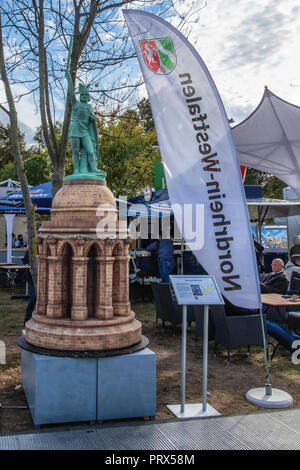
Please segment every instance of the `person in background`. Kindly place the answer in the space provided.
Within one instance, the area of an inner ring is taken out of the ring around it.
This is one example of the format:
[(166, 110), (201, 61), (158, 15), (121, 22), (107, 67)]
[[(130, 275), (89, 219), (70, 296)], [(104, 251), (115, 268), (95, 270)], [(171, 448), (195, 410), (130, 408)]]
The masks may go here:
[(294, 254), (296, 255), (292, 255), (290, 259), (285, 266), (285, 272), (290, 283), (291, 279), (292, 274), (294, 271), (300, 274), (300, 254)]
[(175, 267), (176, 263), (175, 264), (174, 250), (173, 243), (171, 239), (162, 239), (160, 236), (160, 239), (155, 241), (147, 246), (146, 250), (150, 252), (157, 249), (158, 266), (161, 278), (163, 283), (170, 283), (169, 276), (173, 271)]
[(263, 273), (264, 269), (265, 269), (264, 265), (264, 261), (263, 256), (264, 247), (254, 239), (254, 235), (253, 234), (253, 239), (256, 257), (257, 265), (259, 273)]
[(286, 294), (289, 282), (288, 278), (284, 270), (284, 263), (281, 258), (277, 258), (272, 261), (272, 272), (267, 275), (262, 282), (260, 282), (261, 293), (271, 293)]
[[(292, 352), (300, 347), (300, 336), (295, 333), (294, 331), (284, 328), (276, 323), (272, 321), (266, 320), (267, 333), (272, 337), (278, 341), (284, 348)], [(297, 341), (297, 343), (293, 346), (293, 341)]]
[(30, 271), (29, 258), (29, 254), (28, 250), (27, 250), (24, 257), (22, 261), (26, 268), (19, 278), (19, 280), (24, 280), (28, 283), (29, 291), (29, 297), (28, 301), (24, 318), (24, 327), (28, 320), (30, 320), (33, 311), (35, 306), (36, 300), (36, 296), (35, 289), (32, 277)]
[(26, 243), (23, 238), (23, 235), (21, 234), (19, 234), (16, 241), (15, 240), (15, 244), (14, 247), (17, 248), (21, 248), (26, 247)]

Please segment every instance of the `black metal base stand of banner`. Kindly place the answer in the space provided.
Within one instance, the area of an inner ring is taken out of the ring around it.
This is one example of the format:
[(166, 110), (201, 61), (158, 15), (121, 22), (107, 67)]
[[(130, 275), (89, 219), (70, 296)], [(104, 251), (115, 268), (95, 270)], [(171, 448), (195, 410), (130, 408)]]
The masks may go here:
[(167, 405), (167, 407), (177, 418), (190, 418), (195, 417), (200, 418), (216, 416), (220, 415), (220, 413), (207, 403), (207, 373), (208, 351), (208, 323), (209, 319), (208, 310), (208, 305), (204, 305), (204, 321), (203, 344), (203, 403), (195, 404), (185, 404), (186, 367), (186, 342), (187, 320), (187, 305), (183, 305), (182, 316), (182, 346), (181, 369), (181, 404), (173, 405)]
[(264, 328), (264, 324), (262, 312), (262, 309), (260, 309), (260, 314), (262, 331), (264, 347), (265, 360), (266, 378), (266, 382), (265, 387), (250, 389), (246, 394), (246, 399), (254, 405), (266, 408), (284, 408), (288, 407), (292, 405), (293, 401), (292, 397), (286, 392), (272, 387), (270, 382), (268, 362), (268, 355), (266, 337), (266, 333)]

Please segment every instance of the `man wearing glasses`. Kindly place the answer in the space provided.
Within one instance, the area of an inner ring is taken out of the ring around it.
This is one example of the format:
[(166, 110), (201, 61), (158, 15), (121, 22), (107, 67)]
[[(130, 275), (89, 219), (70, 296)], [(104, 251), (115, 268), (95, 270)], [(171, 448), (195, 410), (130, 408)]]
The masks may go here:
[(262, 282), (260, 282), (261, 293), (271, 293), (286, 294), (289, 283), (288, 278), (284, 270), (284, 263), (282, 259), (278, 258), (272, 261), (272, 272), (267, 275)]

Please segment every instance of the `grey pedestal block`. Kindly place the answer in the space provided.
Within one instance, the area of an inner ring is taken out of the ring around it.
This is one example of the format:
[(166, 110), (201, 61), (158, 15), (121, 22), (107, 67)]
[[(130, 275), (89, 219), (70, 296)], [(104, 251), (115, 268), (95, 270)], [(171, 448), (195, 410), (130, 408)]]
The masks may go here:
[(22, 383), (33, 421), (36, 426), (43, 424), (90, 421), (98, 421), (149, 416), (154, 417), (156, 413), (156, 355), (148, 347), (138, 352), (118, 356), (93, 358), (79, 358), (61, 357), (37, 354), (26, 350), (22, 350)]

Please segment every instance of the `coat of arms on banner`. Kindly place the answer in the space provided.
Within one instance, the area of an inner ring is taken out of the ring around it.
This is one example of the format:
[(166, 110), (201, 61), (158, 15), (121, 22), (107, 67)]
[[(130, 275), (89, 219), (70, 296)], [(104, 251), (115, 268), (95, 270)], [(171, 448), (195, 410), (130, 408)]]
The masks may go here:
[(147, 65), (154, 73), (161, 74), (167, 74), (173, 71), (176, 65), (176, 57), (174, 48), (173, 43), (171, 38), (164, 38), (160, 39), (146, 40), (140, 41), (141, 48), (143, 53), (144, 60)]

